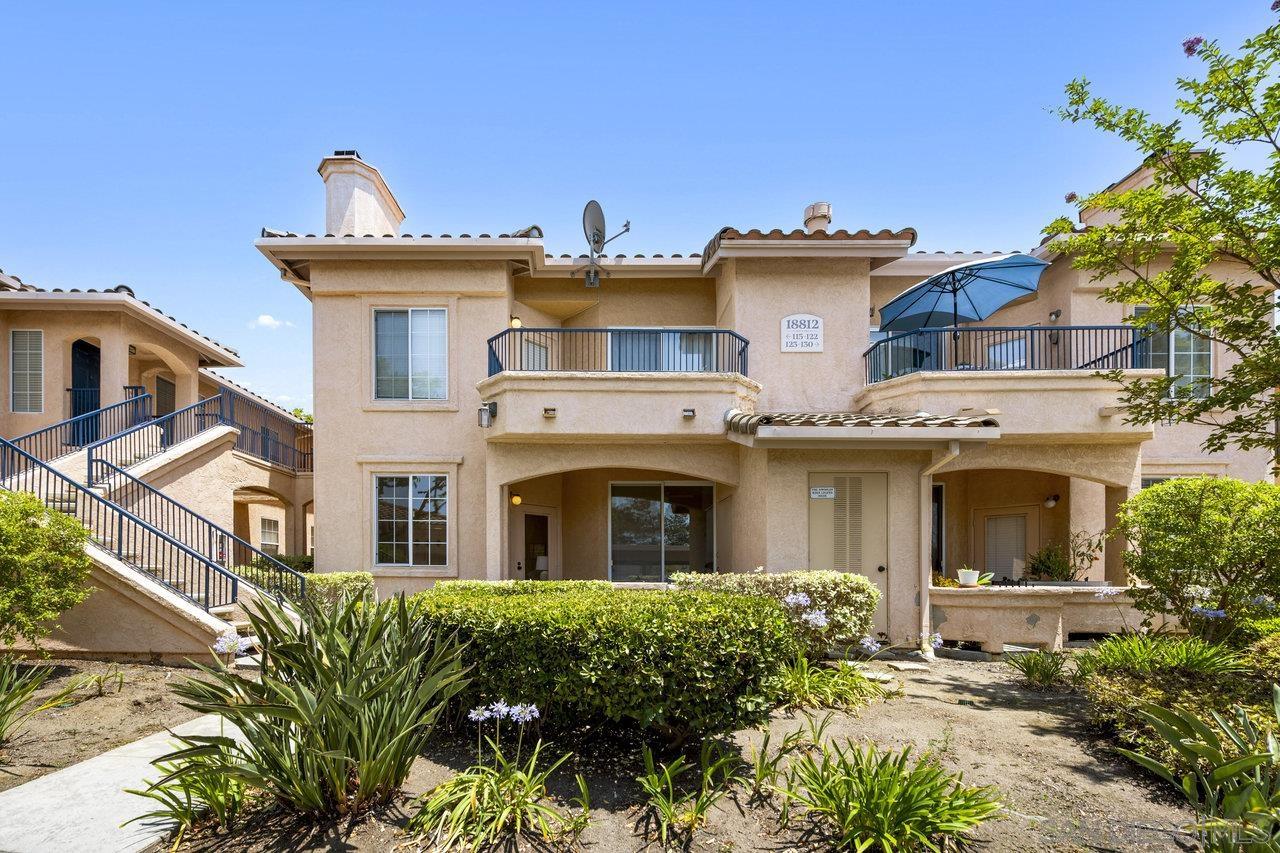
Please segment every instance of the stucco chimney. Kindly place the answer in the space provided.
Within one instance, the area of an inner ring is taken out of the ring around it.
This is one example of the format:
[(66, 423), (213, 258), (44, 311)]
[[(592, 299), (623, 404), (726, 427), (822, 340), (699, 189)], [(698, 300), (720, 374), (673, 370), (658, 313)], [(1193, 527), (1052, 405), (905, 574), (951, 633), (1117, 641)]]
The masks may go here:
[(831, 205), (827, 202), (815, 202), (806, 207), (804, 213), (804, 225), (807, 232), (812, 233), (819, 230), (826, 231), (831, 224), (832, 216)]
[(378, 170), (362, 160), (356, 150), (339, 150), (321, 161), (318, 170), (325, 183), (326, 199), (325, 231), (337, 237), (351, 235), (355, 237), (397, 235), (405, 214)]

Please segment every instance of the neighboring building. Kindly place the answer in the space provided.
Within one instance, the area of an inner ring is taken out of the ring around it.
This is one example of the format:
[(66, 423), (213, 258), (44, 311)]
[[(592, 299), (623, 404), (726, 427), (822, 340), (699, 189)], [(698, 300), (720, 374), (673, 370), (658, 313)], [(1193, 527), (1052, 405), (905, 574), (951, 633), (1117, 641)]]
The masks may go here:
[(0, 375), (0, 434), (7, 439), (0, 451), (0, 488), (35, 493), (55, 508), (78, 517), (90, 531), (94, 594), (62, 618), (63, 629), (49, 639), (48, 647), (63, 655), (181, 660), (206, 652), (213, 639), (239, 620), (242, 597), (264, 589), (272, 593), (297, 587), (300, 579), (272, 558), (309, 551), (314, 518), (311, 495), (311, 429), (286, 411), (211, 370), (242, 366), (237, 353), (145, 303), (124, 285), (107, 290), (43, 290), (0, 272), (0, 330), (7, 352)]
[[(618, 581), (660, 582), (676, 571), (832, 568), (863, 572), (886, 592), (877, 627), (894, 641), (911, 640), (926, 626), (929, 572), (969, 564), (1017, 579), (1027, 553), (1078, 530), (1098, 533), (1144, 479), (1202, 473), (1264, 478), (1269, 464), (1263, 453), (1202, 454), (1203, 428), (1126, 425), (1115, 385), (1093, 374), (1098, 368), (1175, 369), (1206, 383), (1224, 370), (1224, 355), (1193, 336), (1141, 342), (1121, 318), (1132, 309), (1100, 301), (1099, 286), (1043, 245), (1034, 254), (1050, 261), (1038, 293), (959, 333), (877, 334), (877, 307), (929, 275), (984, 253), (912, 253), (915, 230), (831, 230), (829, 205), (811, 205), (803, 230), (721, 229), (700, 254), (603, 258), (598, 288), (584, 283), (585, 257), (547, 255), (537, 226), (504, 235), (400, 235), (403, 212), (379, 172), (352, 152), (339, 152), (319, 165), (326, 187), (326, 234), (264, 232), (256, 247), (313, 303), (316, 442), (317, 562), (320, 570), (370, 570), (384, 591), (419, 589), (443, 578), (606, 578)], [(1123, 582), (1122, 543), (1112, 540), (1089, 577)]]

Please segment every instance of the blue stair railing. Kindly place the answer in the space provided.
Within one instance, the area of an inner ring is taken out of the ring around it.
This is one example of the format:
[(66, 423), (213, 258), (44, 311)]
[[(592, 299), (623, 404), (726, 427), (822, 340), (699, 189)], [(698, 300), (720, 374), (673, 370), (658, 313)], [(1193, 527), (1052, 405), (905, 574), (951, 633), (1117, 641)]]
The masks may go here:
[(274, 595), (295, 599), (305, 592), (304, 576), (227, 530), (107, 461), (96, 458), (91, 464), (94, 481), (112, 483), (111, 501), (125, 510), (223, 567), (251, 585)]
[(47, 462), (77, 452), (86, 446), (107, 437), (112, 437), (147, 421), (150, 416), (151, 394), (142, 393), (121, 402), (65, 420), (27, 434), (11, 439), (16, 446), (36, 459)]
[(87, 445), (88, 463), (87, 481), (90, 487), (102, 484), (95, 475), (100, 469), (94, 462), (101, 460), (123, 469), (155, 457), (177, 444), (223, 423), (221, 412), (221, 395), (207, 398), (169, 414), (149, 420)]
[(34, 494), (50, 507), (74, 517), (84, 525), (93, 541), (128, 566), (151, 577), (183, 598), (206, 610), (232, 605), (238, 600), (239, 580), (235, 574), (134, 514), (64, 475), (10, 441), (0, 438), (0, 489)]
[(239, 429), (236, 446), (238, 450), (297, 472), (313, 471), (311, 445), (312, 430), (310, 426), (280, 413), (240, 393), (224, 388), (222, 392), (224, 422)]

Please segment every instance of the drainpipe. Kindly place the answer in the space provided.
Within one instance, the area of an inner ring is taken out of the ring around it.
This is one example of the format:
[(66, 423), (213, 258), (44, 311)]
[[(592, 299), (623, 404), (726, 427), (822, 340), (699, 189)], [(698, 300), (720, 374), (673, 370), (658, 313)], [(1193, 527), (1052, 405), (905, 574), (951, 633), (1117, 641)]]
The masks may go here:
[(943, 454), (928, 465), (921, 471), (919, 488), (920, 532), (920, 649), (927, 658), (934, 658), (934, 650), (927, 640), (932, 631), (930, 592), (932, 566), (930, 558), (932, 525), (931, 521), (932, 509), (932, 475), (958, 457), (960, 453), (960, 441), (950, 440)]

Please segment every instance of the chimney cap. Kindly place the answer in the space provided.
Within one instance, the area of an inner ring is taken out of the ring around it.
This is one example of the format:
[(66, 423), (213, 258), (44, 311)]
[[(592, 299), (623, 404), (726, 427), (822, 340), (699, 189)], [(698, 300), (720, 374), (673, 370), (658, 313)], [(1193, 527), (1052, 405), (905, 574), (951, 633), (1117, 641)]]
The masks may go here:
[(344, 150), (334, 150), (333, 155), (335, 157), (352, 157), (358, 160), (363, 160), (358, 150), (352, 149), (346, 149)]
[(832, 205), (828, 202), (819, 201), (806, 206), (804, 213), (804, 223), (806, 230), (812, 233), (818, 230), (826, 230), (832, 220)]

